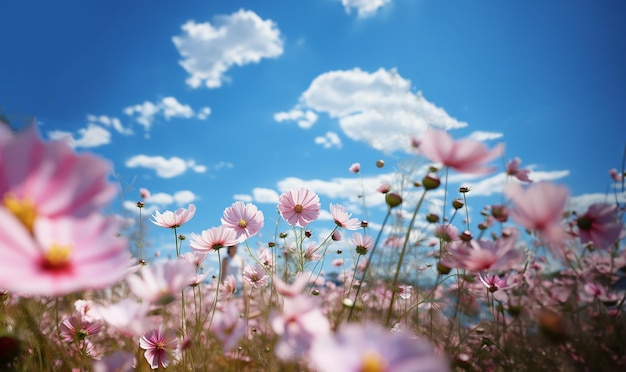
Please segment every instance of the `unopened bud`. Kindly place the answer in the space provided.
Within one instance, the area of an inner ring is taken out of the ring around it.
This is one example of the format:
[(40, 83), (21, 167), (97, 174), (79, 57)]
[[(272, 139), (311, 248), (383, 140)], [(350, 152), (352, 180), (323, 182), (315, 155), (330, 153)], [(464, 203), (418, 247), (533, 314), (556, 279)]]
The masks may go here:
[(368, 227), (368, 221), (364, 220), (362, 221), (361, 222), (361, 228), (365, 228)]
[(385, 164), (386, 163), (382, 160), (377, 160), (376, 163), (376, 167), (379, 168), (383, 168)]
[(402, 198), (399, 194), (395, 193), (388, 193), (386, 194), (385, 195), (385, 201), (389, 208), (394, 208), (402, 204)]
[(439, 274), (444, 275), (449, 274), (451, 270), (451, 268), (446, 266), (439, 261), (437, 264), (437, 270)]
[(439, 222), (439, 217), (437, 214), (431, 213), (426, 215), (426, 220), (430, 223), (435, 223)]
[(269, 248), (271, 248), (275, 247), (275, 243), (271, 241), (267, 243)]
[(456, 199), (452, 201), (452, 205), (455, 210), (461, 209), (464, 205), (463, 201), (460, 200), (460, 199)]
[(145, 203), (140, 201), (138, 202), (137, 202), (136, 206), (139, 208), (143, 208), (145, 205)]
[(431, 190), (435, 189), (439, 187), (441, 183), (439, 177), (433, 174), (428, 174), (423, 178), (422, 183), (425, 189), (427, 190)]
[(472, 188), (465, 186), (463, 186), (459, 188), (459, 192), (462, 193), (468, 193), (471, 189)]
[(470, 231), (466, 230), (462, 232), (460, 236), (459, 236), (462, 241), (467, 242), (471, 241), (473, 238), (473, 237)]
[(313, 235), (312, 234), (310, 230), (306, 230), (305, 232), (305, 236), (308, 238), (309, 238)]
[(281, 232), (279, 235), (280, 238), (283, 239), (287, 237), (288, 233), (284, 232)]

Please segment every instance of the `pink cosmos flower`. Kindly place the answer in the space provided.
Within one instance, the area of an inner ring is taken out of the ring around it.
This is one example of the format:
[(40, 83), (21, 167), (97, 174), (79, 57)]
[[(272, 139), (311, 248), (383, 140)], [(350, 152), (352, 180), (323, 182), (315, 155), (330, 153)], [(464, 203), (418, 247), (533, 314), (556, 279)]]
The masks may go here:
[(321, 259), (322, 255), (318, 253), (317, 253), (320, 247), (318, 247), (316, 243), (310, 243), (305, 251), (303, 256), (306, 261), (317, 261)]
[(531, 170), (525, 169), (520, 169), (519, 167), (521, 163), (521, 159), (518, 157), (516, 157), (508, 162), (507, 167), (506, 174), (515, 177), (522, 182), (533, 182), (528, 176)]
[(279, 202), (278, 206), (279, 212), (285, 221), (292, 226), (304, 227), (319, 217), (320, 211), (320, 204), (318, 195), (313, 191), (303, 188), (294, 188), (283, 193), (279, 198)]
[(85, 218), (60, 217), (53, 219), (37, 218), (34, 223), (32, 233), (6, 209), (0, 208), (0, 219), (2, 223), (0, 234), (0, 287), (24, 295), (64, 295), (78, 290), (104, 288), (122, 279), (133, 261), (127, 249), (127, 240), (117, 236), (117, 224), (114, 217), (107, 218), (95, 213)]
[(100, 321), (92, 322), (85, 322), (78, 317), (72, 316), (67, 318), (61, 323), (60, 328), (61, 335), (63, 340), (70, 343), (72, 342), (79, 343), (89, 336), (94, 335), (100, 332), (102, 325)]
[(239, 243), (236, 231), (222, 225), (222, 226), (212, 228), (202, 231), (201, 235), (199, 236), (192, 233), (191, 238), (190, 247), (196, 251), (205, 252), (216, 250), (226, 247), (233, 246)]
[(129, 276), (127, 279), (130, 289), (135, 295), (145, 300), (156, 304), (163, 305), (170, 303), (180, 296), (181, 289), (189, 283), (196, 273), (194, 265), (182, 260), (172, 260), (168, 261), (160, 262), (151, 265), (140, 267), (141, 276), (137, 275)]
[(195, 251), (191, 252), (187, 252), (179, 256), (179, 259), (193, 264), (196, 268), (198, 270), (206, 258), (208, 254), (208, 252)]
[(361, 225), (360, 221), (356, 218), (350, 218), (351, 214), (347, 212), (346, 208), (339, 204), (333, 205), (331, 202), (330, 206), (331, 214), (333, 218), (336, 225), (344, 228), (348, 230), (355, 230), (359, 229)]
[(401, 330), (392, 332), (374, 323), (359, 324), (355, 323), (348, 323), (340, 328), (336, 333), (317, 338), (313, 345), (309, 354), (309, 358), (316, 371), (323, 372), (341, 371), (346, 372), (377, 371), (412, 372), (441, 372), (449, 370), (448, 361), (436, 352), (434, 346), (424, 338), (418, 337)]
[(452, 225), (448, 224), (443, 224), (437, 226), (435, 230), (435, 236), (445, 242), (450, 242), (455, 241), (460, 239), (459, 236), (458, 228)]
[(240, 201), (236, 201), (231, 207), (225, 209), (221, 220), (223, 225), (236, 231), (237, 235), (237, 239), (241, 242), (257, 234), (262, 228), (264, 224), (264, 215), (255, 205), (250, 203), (246, 204)]
[(311, 345), (317, 337), (327, 335), (330, 331), (330, 323), (312, 299), (301, 295), (297, 297), (285, 297), (282, 312), (278, 313), (275, 312), (270, 315), (270, 324), (274, 332), (281, 337), (276, 345), (275, 352), (280, 359), (287, 360), (291, 360), (300, 356), (309, 349)]
[(353, 173), (358, 173), (360, 170), (360, 163), (354, 163), (349, 167), (349, 171)]
[(35, 125), (16, 136), (0, 143), (0, 195), (3, 199), (3, 207), (10, 212), (31, 232), (37, 218), (48, 218), (52, 219), (69, 215), (83, 217), (97, 211), (108, 204), (117, 193), (117, 187), (106, 179), (111, 171), (111, 165), (105, 161), (90, 154), (76, 155), (65, 141), (55, 141), (46, 143), (41, 140)]
[(138, 336), (144, 333), (154, 325), (148, 316), (148, 312), (150, 304), (147, 302), (138, 302), (129, 298), (125, 298), (114, 304), (109, 304), (100, 306), (95, 309), (95, 313), (105, 322), (111, 327), (124, 335), (131, 336)]
[(617, 212), (617, 206), (599, 203), (597, 203), (590, 206), (584, 215), (578, 217), (576, 220), (581, 242), (584, 244), (592, 242), (595, 247), (599, 249), (603, 249), (612, 246), (618, 239), (624, 223), (619, 219)]
[(423, 154), (432, 161), (440, 163), (462, 173), (479, 174), (486, 174), (492, 172), (494, 168), (486, 166), (485, 164), (498, 157), (503, 153), (504, 145), (500, 144), (490, 151), (486, 147), (483, 143), (470, 139), (462, 139), (455, 142), (447, 132), (441, 130), (429, 129), (424, 132), (421, 138), (421, 143), (420, 148)]
[(356, 252), (361, 255), (366, 255), (369, 250), (373, 248), (374, 244), (373, 238), (369, 235), (363, 235), (357, 232), (352, 235), (352, 241), (354, 245), (355, 243), (356, 248)]
[(614, 168), (612, 168), (609, 172), (610, 175), (612, 179), (616, 182), (620, 182), (622, 179), (622, 174), (621, 174)]
[(522, 253), (515, 246), (518, 234), (515, 229), (507, 237), (502, 237), (495, 241), (487, 240), (472, 240), (468, 242), (460, 241), (455, 241), (449, 244), (447, 250), (448, 253), (441, 259), (441, 264), (451, 268), (458, 268), (476, 271), (505, 271), (511, 268), (523, 259)]
[(274, 276), (273, 281), (273, 285), (277, 292), (285, 297), (296, 297), (301, 294), (308, 284), (312, 273), (298, 273), (295, 278), (294, 282), (290, 285), (282, 281), (278, 276)]
[(391, 191), (391, 185), (387, 183), (384, 183), (377, 187), (376, 191), (380, 193), (385, 194)]
[(185, 223), (192, 219), (196, 212), (196, 208), (194, 204), (189, 204), (187, 209), (183, 208), (179, 208), (174, 212), (170, 211), (166, 211), (162, 214), (156, 210), (154, 214), (152, 222), (158, 226), (169, 228), (176, 228), (181, 226)]
[(149, 190), (145, 188), (140, 188), (139, 193), (140, 193), (140, 197), (145, 200), (149, 199), (151, 196), (151, 194)]
[(162, 327), (159, 327), (148, 332), (139, 339), (139, 346), (143, 349), (147, 351), (143, 354), (153, 370), (160, 367), (165, 368), (173, 361), (176, 361), (178, 357), (178, 342), (175, 330), (166, 330)]
[(260, 265), (256, 264), (257, 265), (246, 265), (243, 271), (243, 279), (254, 288), (262, 287), (268, 284), (270, 277)]
[[(515, 221), (526, 228), (540, 233), (544, 241), (550, 246), (562, 246), (563, 243), (567, 236), (560, 224), (569, 193), (565, 187), (547, 182), (539, 182), (533, 184), (525, 190), (518, 184), (510, 183), (505, 187), (504, 192), (514, 204), (510, 214)], [(558, 256), (562, 255), (556, 251), (553, 251)]]
[(222, 344), (224, 351), (232, 350), (237, 344), (241, 338), (245, 335), (246, 329), (246, 325), (244, 321), (242, 321), (237, 305), (231, 302), (218, 311), (215, 312), (211, 326), (211, 332), (219, 339)]

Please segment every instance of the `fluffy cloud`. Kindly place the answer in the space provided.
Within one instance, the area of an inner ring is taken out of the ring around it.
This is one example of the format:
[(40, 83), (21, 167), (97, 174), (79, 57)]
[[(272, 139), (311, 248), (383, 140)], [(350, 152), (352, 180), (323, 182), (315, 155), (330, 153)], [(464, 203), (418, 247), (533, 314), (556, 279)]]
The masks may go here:
[(72, 148), (89, 148), (96, 147), (108, 144), (111, 142), (111, 133), (101, 126), (91, 123), (89, 123), (86, 128), (79, 129), (76, 137), (70, 132), (56, 130), (48, 132), (49, 138), (53, 140), (62, 139), (66, 140)]
[[(151, 214), (158, 210), (162, 211), (167, 208), (175, 209), (179, 207), (185, 207), (197, 200), (197, 196), (190, 190), (182, 190), (172, 194), (160, 192), (151, 195), (149, 200), (147, 201), (143, 211), (144, 214)], [(124, 201), (123, 206), (126, 209), (132, 212), (138, 213), (137, 202), (135, 201)]]
[(410, 136), (419, 134), (430, 125), (445, 129), (466, 127), (467, 123), (459, 121), (451, 117), (441, 108), (426, 100), (420, 92), (415, 93), (411, 91), (411, 83), (399, 75), (395, 69), (380, 69), (373, 73), (366, 72), (357, 68), (350, 70), (331, 71), (322, 74), (314, 79), (307, 90), (300, 95), (299, 102), (293, 110), (275, 114), (276, 121), (291, 120), (298, 120), (307, 110), (326, 113), (333, 118), (337, 118), (345, 135), (354, 140), (368, 143), (371, 147), (389, 153), (396, 151), (411, 152)]
[(201, 165), (196, 164), (194, 160), (186, 161), (178, 157), (172, 157), (168, 159), (161, 156), (136, 155), (126, 161), (125, 165), (130, 168), (140, 167), (152, 169), (156, 171), (157, 176), (164, 178), (172, 178), (184, 174), (189, 169), (197, 173), (202, 173), (206, 171), (206, 167)]
[(352, 8), (357, 10), (358, 17), (367, 17), (375, 14), (378, 9), (382, 7), (386, 4), (391, 2), (391, 0), (341, 0), (342, 3), (345, 9), (346, 13), (350, 14)]
[(502, 137), (503, 137), (503, 133), (493, 132), (478, 131), (474, 131), (469, 135), (469, 139), (470, 138), (477, 141), (484, 141), (498, 139)]
[(274, 114), (274, 118), (277, 122), (290, 121), (296, 121), (298, 125), (303, 129), (307, 129), (313, 126), (313, 124), (318, 120), (318, 116), (315, 112), (308, 110), (304, 111), (297, 109), (293, 109), (287, 112), (279, 112)]
[(326, 132), (325, 136), (319, 136), (315, 138), (315, 143), (321, 145), (325, 148), (329, 148), (334, 147), (341, 148), (342, 146), (341, 140), (337, 134), (333, 132)]
[(146, 131), (150, 130), (157, 116), (161, 116), (168, 120), (172, 118), (197, 118), (201, 120), (206, 120), (212, 111), (209, 107), (202, 107), (197, 113), (188, 105), (182, 104), (174, 97), (164, 97), (161, 101), (154, 103), (146, 100), (144, 103), (131, 106), (125, 108), (124, 113), (129, 116), (134, 117), (135, 121), (144, 127)]
[(191, 76), (185, 81), (190, 87), (197, 88), (204, 84), (207, 88), (219, 88), (226, 79), (225, 72), (233, 66), (241, 66), (252, 63), (257, 63), (263, 58), (275, 58), (283, 54), (283, 42), (280, 35), (280, 31), (272, 20), (262, 20), (257, 14), (251, 11), (242, 9), (230, 15), (222, 15), (215, 17), (213, 24), (208, 22), (200, 23), (189, 21), (182, 26), (183, 34), (171, 38), (183, 59), (179, 63)]
[(129, 128), (124, 127), (119, 119), (115, 117), (111, 117), (104, 115), (98, 115), (100, 116), (92, 115), (87, 115), (87, 119), (89, 124), (94, 124), (101, 125), (107, 127), (113, 128), (117, 133), (124, 135), (132, 135), (133, 131)]

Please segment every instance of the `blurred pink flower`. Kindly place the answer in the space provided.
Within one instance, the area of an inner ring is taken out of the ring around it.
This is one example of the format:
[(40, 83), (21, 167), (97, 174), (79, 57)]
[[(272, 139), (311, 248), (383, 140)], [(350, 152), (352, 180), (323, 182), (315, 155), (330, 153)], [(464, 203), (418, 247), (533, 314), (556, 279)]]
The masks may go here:
[(140, 193), (140, 197), (145, 200), (149, 199), (151, 196), (151, 194), (149, 190), (145, 188), (140, 188), (139, 193)]
[(284, 282), (277, 276), (274, 276), (272, 283), (277, 292), (285, 297), (296, 297), (301, 294), (308, 284), (311, 273), (298, 273), (295, 278), (293, 283), (291, 285)]
[(373, 248), (374, 244), (373, 238), (369, 235), (363, 235), (357, 232), (352, 235), (352, 242), (355, 246), (356, 252), (361, 255), (366, 255), (369, 250)]
[(173, 301), (180, 296), (182, 288), (189, 284), (194, 277), (196, 273), (194, 265), (184, 260), (171, 260), (140, 267), (140, 275), (132, 275), (126, 278), (131, 291), (138, 297), (155, 304), (161, 305), (165, 305)]
[(268, 284), (270, 277), (260, 265), (256, 264), (254, 265), (246, 265), (243, 271), (243, 279), (254, 288), (262, 287)]
[(35, 221), (40, 218), (52, 219), (70, 215), (80, 217), (84, 217), (107, 205), (117, 193), (118, 188), (107, 180), (112, 168), (108, 162), (89, 154), (76, 155), (65, 141), (44, 142), (40, 139), (37, 128), (33, 126), (16, 136), (0, 143), (0, 195), (3, 199), (2, 207), (10, 212), (31, 232)]
[(516, 157), (508, 162), (507, 167), (506, 174), (515, 177), (522, 182), (533, 182), (528, 176), (531, 170), (525, 169), (520, 169), (519, 167), (521, 163), (521, 159), (518, 157)]
[(360, 220), (356, 218), (350, 219), (351, 215), (352, 214), (348, 213), (345, 207), (339, 204), (334, 204), (330, 203), (330, 211), (335, 223), (338, 227), (342, 227), (348, 230), (355, 230), (360, 228), (361, 224)]
[(97, 307), (94, 311), (100, 318), (110, 326), (122, 334), (128, 336), (138, 336), (144, 333), (154, 325), (148, 315), (150, 303), (146, 302), (138, 302), (129, 298), (125, 298), (114, 304), (107, 304)]
[(279, 313), (275, 312), (270, 315), (270, 324), (273, 330), (280, 338), (275, 348), (275, 353), (280, 359), (287, 360), (291, 360), (300, 357), (304, 352), (308, 351), (311, 345), (317, 337), (327, 335), (330, 331), (330, 323), (319, 308), (311, 298), (300, 295), (297, 297), (285, 297), (282, 312)]
[(246, 329), (246, 324), (241, 318), (240, 313), (236, 304), (230, 301), (227, 305), (215, 312), (211, 326), (211, 331), (221, 342), (224, 351), (232, 350), (237, 344), (241, 338), (245, 335)]
[(194, 204), (189, 204), (188, 209), (182, 208), (178, 208), (175, 212), (169, 211), (165, 211), (162, 215), (159, 211), (155, 211), (152, 222), (158, 226), (169, 228), (176, 228), (181, 226), (193, 218), (196, 212), (196, 208)]
[(143, 354), (153, 370), (161, 367), (166, 368), (170, 363), (178, 358), (178, 342), (175, 330), (164, 330), (163, 327), (159, 327), (148, 332), (139, 339), (139, 346), (143, 349), (147, 351)]
[(86, 322), (75, 316), (71, 316), (71, 317), (64, 319), (60, 326), (60, 332), (63, 340), (70, 343), (74, 341), (77, 345), (87, 337), (99, 333), (102, 326), (101, 322), (97, 321), (93, 322)]
[(578, 228), (580, 239), (583, 244), (592, 242), (595, 247), (601, 249), (607, 248), (613, 245), (619, 239), (623, 224), (618, 215), (617, 205), (597, 203), (590, 205), (586, 213), (576, 219), (576, 223)]
[(192, 233), (191, 238), (190, 247), (196, 251), (205, 252), (216, 250), (238, 244), (237, 234), (235, 230), (226, 227), (222, 225), (221, 226), (212, 228), (202, 231), (201, 235), (199, 236)]
[(120, 350), (115, 352), (112, 354), (103, 357), (99, 360), (93, 361), (92, 368), (93, 372), (130, 372), (136, 370), (133, 368), (134, 362), (134, 355), (129, 352)]
[(455, 241), (460, 239), (459, 235), (458, 228), (452, 225), (448, 224), (441, 224), (436, 227), (435, 232), (435, 236), (445, 242), (450, 242)]
[(196, 269), (199, 269), (202, 264), (206, 258), (208, 254), (208, 252), (203, 252), (194, 250), (193, 252), (187, 252), (179, 256), (179, 259), (193, 264), (195, 265)]
[(307, 261), (317, 261), (321, 259), (322, 255), (318, 253), (317, 253), (320, 247), (318, 247), (316, 243), (310, 243), (304, 253), (304, 259)]
[(617, 171), (617, 169), (613, 168), (609, 171), (609, 173), (612, 179), (616, 182), (620, 182), (622, 179), (622, 174)]
[(392, 332), (374, 323), (359, 324), (355, 323), (349, 323), (342, 326), (336, 333), (317, 338), (313, 345), (309, 354), (309, 358), (316, 371), (323, 372), (332, 372), (336, 371), (349, 372), (374, 371), (414, 372), (443, 372), (449, 370), (448, 361), (436, 352), (435, 348), (427, 339), (416, 336), (401, 330)]
[(349, 171), (353, 173), (358, 173), (360, 170), (360, 163), (354, 163), (349, 167)]
[(5, 209), (0, 208), (0, 219), (2, 223), (0, 234), (0, 287), (24, 295), (63, 295), (79, 290), (104, 288), (117, 282), (126, 276), (127, 270), (133, 261), (127, 249), (127, 240), (116, 235), (119, 229), (114, 217), (107, 218), (95, 213), (85, 218), (60, 217), (53, 219), (37, 219), (34, 224), (32, 233), (27, 229)]
[(390, 192), (391, 188), (391, 185), (387, 183), (384, 183), (377, 187), (376, 191), (380, 193), (386, 194), (386, 193)]
[(221, 221), (223, 225), (236, 231), (238, 240), (242, 242), (248, 238), (257, 234), (262, 228), (264, 224), (264, 215), (255, 205), (250, 203), (246, 204), (240, 201), (236, 201), (231, 207), (225, 209)]
[(501, 155), (504, 149), (504, 144), (499, 144), (490, 151), (486, 147), (483, 143), (470, 139), (462, 139), (455, 142), (447, 132), (441, 130), (429, 129), (422, 134), (420, 148), (423, 154), (432, 161), (440, 163), (462, 173), (481, 174), (486, 174), (492, 172), (495, 168), (486, 166), (485, 164)]
[(523, 259), (523, 255), (515, 246), (517, 239), (517, 231), (513, 230), (516, 232), (511, 233), (506, 237), (502, 237), (495, 241), (487, 240), (472, 240), (468, 242), (460, 241), (454, 241), (447, 246), (447, 253), (441, 258), (441, 264), (451, 268), (457, 268), (475, 271), (505, 271), (511, 268)]
[(280, 196), (278, 206), (279, 212), (285, 221), (292, 226), (304, 227), (319, 217), (320, 211), (320, 204), (318, 195), (313, 191), (303, 188), (295, 188), (285, 192)]
[[(565, 187), (547, 182), (539, 182), (531, 185), (525, 191), (520, 185), (513, 183), (509, 183), (504, 190), (505, 195), (513, 202), (513, 207), (510, 214), (515, 221), (524, 227), (533, 231), (539, 232), (544, 242), (548, 243), (548, 246), (561, 246), (567, 237), (567, 235), (560, 224), (569, 193)], [(553, 251), (558, 256), (563, 254)]]

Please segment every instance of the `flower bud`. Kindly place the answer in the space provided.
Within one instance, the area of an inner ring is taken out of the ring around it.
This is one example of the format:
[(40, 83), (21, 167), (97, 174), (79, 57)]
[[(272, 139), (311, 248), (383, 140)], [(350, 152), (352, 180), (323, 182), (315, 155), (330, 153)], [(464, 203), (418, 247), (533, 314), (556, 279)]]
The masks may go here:
[(136, 206), (139, 208), (143, 208), (145, 205), (145, 203), (140, 201), (136, 203)]
[(439, 261), (437, 264), (437, 269), (438, 273), (442, 275), (446, 275), (450, 273), (451, 269), (445, 265), (444, 265)]
[(367, 228), (368, 226), (368, 221), (364, 220), (362, 221), (361, 222), (361, 228)]
[(438, 215), (433, 213), (430, 213), (426, 215), (426, 220), (430, 223), (435, 223), (439, 222), (439, 217)]
[(389, 208), (394, 208), (398, 206), (403, 202), (402, 198), (399, 194), (395, 193), (389, 193), (385, 194), (385, 201)]
[(269, 248), (271, 248), (275, 247), (276, 244), (274, 244), (276, 243), (271, 241), (267, 243)]
[(452, 201), (452, 205), (455, 210), (461, 209), (464, 205), (463, 201), (459, 199), (456, 199)]
[(439, 177), (433, 174), (428, 174), (423, 178), (422, 183), (424, 187), (426, 190), (430, 190), (435, 189), (439, 187), (441, 183)]
[(308, 238), (309, 238), (313, 235), (312, 234), (310, 230), (306, 230), (305, 232), (305, 236)]
[(459, 192), (462, 193), (468, 193), (471, 189), (472, 188), (465, 186), (463, 186), (459, 188)]
[(471, 241), (473, 238), (471, 231), (465, 230), (459, 236), (462, 241), (467, 242)]
[(499, 222), (503, 223), (508, 221), (509, 213), (509, 211), (507, 207), (503, 205), (493, 205), (491, 209), (491, 214), (494, 219)]
[(283, 239), (287, 237), (288, 233), (284, 232), (281, 232), (279, 235), (280, 238)]
[(386, 163), (382, 160), (377, 160), (376, 163), (376, 167), (379, 168), (383, 168), (385, 164)]

